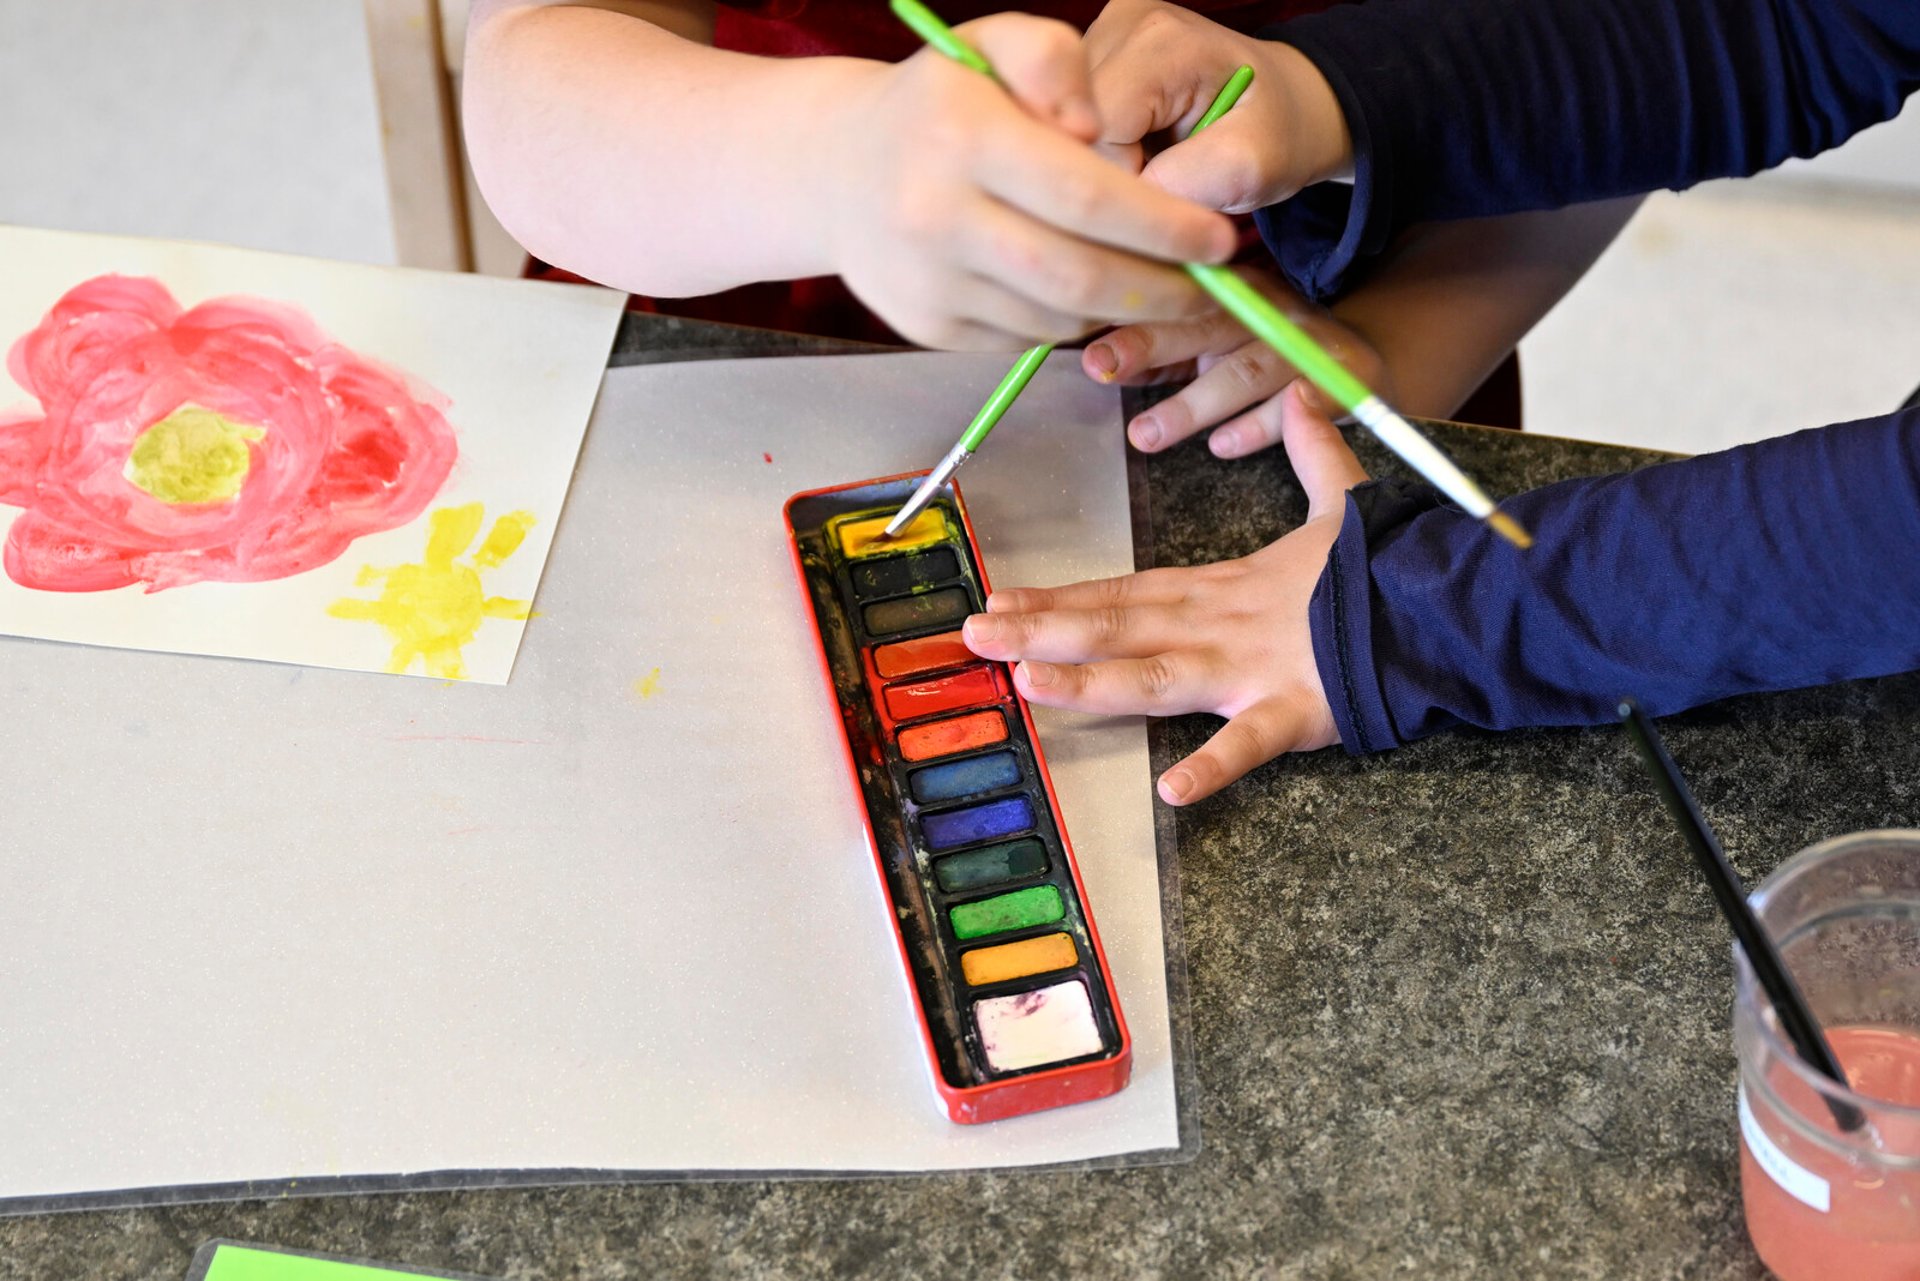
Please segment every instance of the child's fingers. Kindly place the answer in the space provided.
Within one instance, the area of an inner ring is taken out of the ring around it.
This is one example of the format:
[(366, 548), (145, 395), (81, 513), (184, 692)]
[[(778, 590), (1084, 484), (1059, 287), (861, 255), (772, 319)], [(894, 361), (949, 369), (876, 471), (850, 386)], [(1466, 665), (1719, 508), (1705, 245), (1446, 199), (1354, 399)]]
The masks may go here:
[(1284, 415), (1304, 389), (1305, 383), (1297, 378), (1277, 394), (1215, 428), (1208, 436), (1208, 448), (1216, 457), (1235, 458), (1243, 457), (1276, 444), (1282, 440)]
[(1227, 355), (1182, 390), (1138, 415), (1128, 427), (1129, 439), (1142, 451), (1163, 449), (1274, 395), (1297, 375), (1290, 364), (1263, 343), (1249, 342)]
[(1082, 364), (1100, 381), (1130, 381), (1162, 368), (1187, 363), (1202, 355), (1227, 349), (1231, 345), (1245, 340), (1245, 330), (1231, 316), (1217, 308), (1192, 319), (1125, 325), (1113, 330), (1088, 347)]
[(1156, 187), (1205, 207), (1231, 214), (1247, 213), (1273, 202), (1265, 194), (1267, 175), (1261, 157), (1268, 142), (1260, 136), (1252, 115), (1230, 112), (1210, 128), (1161, 151), (1146, 164), (1140, 175)]
[(1142, 144), (1136, 143), (1126, 144), (1101, 142), (1094, 145), (1094, 152), (1104, 160), (1125, 172), (1136, 175), (1140, 174), (1146, 162), (1145, 150)]
[(1014, 588), (993, 591), (986, 602), (988, 613), (1035, 613), (1056, 609), (1097, 609), (1149, 604), (1170, 604), (1185, 599), (1194, 577), (1208, 571), (1191, 567), (1162, 567), (1114, 577), (1088, 580), (1055, 588)]
[(1127, 40), (1144, 13), (1156, 7), (1158, 0), (1109, 0), (1096, 18), (1088, 26), (1082, 38), (1083, 47), (1090, 63), (1096, 66)]
[(1011, 95), (1032, 115), (1084, 143), (1094, 142), (1102, 132), (1090, 82), (1089, 65), (1079, 32), (1065, 22), (1019, 13), (1001, 13), (963, 24), (955, 30), (979, 50)]
[(1184, 16), (1145, 13), (1160, 6), (1129, 2), (1110, 4), (1090, 27), (1084, 40), (1092, 67), (1092, 92), (1104, 142), (1132, 143), (1177, 125), (1188, 115), (1196, 119), (1239, 65), (1226, 47), (1186, 37)]
[(903, 322), (895, 325), (902, 334), (920, 346), (932, 349), (960, 352), (1014, 352), (1032, 346), (1035, 340), (1020, 333), (998, 328), (984, 323), (948, 316), (923, 327)]
[(1055, 609), (1033, 613), (993, 612), (969, 617), (963, 625), (963, 637), (968, 648), (983, 657), (1003, 661), (1030, 659), (1066, 663), (1082, 663), (1115, 658), (1144, 658), (1173, 648), (1188, 638), (1192, 628), (1181, 609), (1164, 605), (1141, 605), (1086, 609)]
[(1189, 382), (1200, 373), (1198, 362), (1193, 360), (1181, 361), (1151, 369), (1140, 374), (1118, 379), (1109, 373), (1104, 373), (1083, 353), (1082, 362), (1084, 371), (1097, 382), (1137, 387)]
[(1288, 457), (1309, 499), (1309, 521), (1343, 509), (1346, 492), (1369, 478), (1340, 431), (1326, 415), (1299, 403), (1297, 390), (1286, 398), (1296, 402), (1283, 416), (1282, 430)]
[(1211, 795), (1258, 766), (1303, 744), (1309, 722), (1304, 709), (1280, 698), (1268, 698), (1232, 718), (1197, 751), (1168, 770), (1157, 784), (1160, 797), (1171, 805), (1186, 805)]
[[(1081, 239), (990, 198), (973, 201), (959, 225), (957, 254), (960, 264), (1043, 307), (1075, 317), (1095, 317), (1108, 322), (1191, 315), (1213, 305), (1189, 278), (1177, 269)], [(1081, 323), (1072, 336), (1084, 335), (1093, 325)]]
[(1015, 687), (1031, 702), (1070, 710), (1107, 715), (1179, 715), (1216, 706), (1223, 680), (1211, 659), (1196, 650), (1182, 650), (1143, 658), (1121, 659), (1079, 665), (1034, 661), (1021, 662), (1014, 670)]
[(958, 313), (981, 325), (1020, 336), (1023, 346), (1041, 342), (1058, 344), (1077, 340), (1097, 328), (1100, 324), (1083, 315), (1050, 307), (987, 277), (969, 275), (958, 284), (950, 302)]
[(1225, 262), (1236, 249), (1237, 237), (1227, 217), (1169, 194), (1104, 161), (1092, 149), (1074, 144), (1023, 116), (1003, 112), (984, 122), (981, 145), (974, 149), (973, 179), (984, 189), (1012, 205), (1078, 237), (1167, 262)]

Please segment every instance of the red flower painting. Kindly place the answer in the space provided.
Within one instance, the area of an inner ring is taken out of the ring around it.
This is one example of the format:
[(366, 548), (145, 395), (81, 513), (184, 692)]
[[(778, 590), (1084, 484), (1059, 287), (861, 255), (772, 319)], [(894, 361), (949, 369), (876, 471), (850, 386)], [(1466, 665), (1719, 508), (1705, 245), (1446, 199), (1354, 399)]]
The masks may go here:
[(0, 417), (0, 503), (25, 509), (11, 523), (0, 563), (14, 583), (51, 592), (93, 592), (143, 584), (148, 592), (205, 581), (250, 582), (284, 578), (332, 562), (359, 537), (411, 523), (440, 491), (458, 454), (443, 398), (332, 340), (295, 308), (249, 299), (216, 299), (186, 310), (154, 279), (104, 275), (75, 287), (9, 352), (8, 371), (39, 403), (39, 414)]

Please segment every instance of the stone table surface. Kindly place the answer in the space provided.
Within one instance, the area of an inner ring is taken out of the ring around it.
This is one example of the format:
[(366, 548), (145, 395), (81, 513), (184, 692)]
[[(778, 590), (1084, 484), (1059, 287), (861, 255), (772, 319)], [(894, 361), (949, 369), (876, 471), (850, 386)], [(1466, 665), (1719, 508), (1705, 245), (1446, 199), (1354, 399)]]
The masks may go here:
[[(869, 1181), (719, 1182), (343, 1196), (0, 1219), (0, 1278), (180, 1278), (199, 1242), (225, 1237), (510, 1278), (950, 1276), (1755, 1278), (1765, 1275), (1743, 1236), (1737, 1188), (1729, 946), (1708, 894), (1618, 732), (1595, 730), (1446, 735), (1373, 759), (1331, 751), (1280, 760), (1176, 819), (1203, 1147), (1192, 1163), (1115, 1172), (950, 1175)], [(1665, 722), (1671, 746), (1750, 883), (1798, 849), (1829, 835), (1920, 820), (1920, 679), (1905, 677), (1726, 703)], [(1145, 466), (1154, 562), (1180, 565), (1248, 553), (1301, 519), (1304, 499), (1279, 451), (1228, 464), (1190, 446)], [(1657, 461), (1653, 455), (1570, 441), (1441, 425), (1436, 440), (1496, 494)], [(629, 321), (615, 362), (815, 350), (791, 338), (648, 318)], [(1194, 748), (1215, 722), (1196, 716), (1168, 723), (1160, 751)], [(1380, 474), (1398, 469), (1365, 441), (1363, 459)]]

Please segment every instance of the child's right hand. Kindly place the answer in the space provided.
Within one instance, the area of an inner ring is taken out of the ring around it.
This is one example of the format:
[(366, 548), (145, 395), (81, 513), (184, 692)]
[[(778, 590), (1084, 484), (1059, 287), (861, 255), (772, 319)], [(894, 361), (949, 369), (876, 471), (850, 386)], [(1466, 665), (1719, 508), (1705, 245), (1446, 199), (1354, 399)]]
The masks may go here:
[(1205, 313), (1211, 304), (1174, 262), (1225, 262), (1236, 246), (1229, 219), (1172, 195), (1102, 159), (1090, 145), (1101, 132), (1080, 37), (1064, 23), (1006, 12), (955, 29), (995, 67), (1000, 84), (927, 48), (899, 64), (864, 69), (866, 89), (849, 94), (818, 201), (835, 269), (862, 300), (903, 335), (924, 346), (954, 349), (1006, 349), (1077, 338), (1105, 324), (1171, 319)]

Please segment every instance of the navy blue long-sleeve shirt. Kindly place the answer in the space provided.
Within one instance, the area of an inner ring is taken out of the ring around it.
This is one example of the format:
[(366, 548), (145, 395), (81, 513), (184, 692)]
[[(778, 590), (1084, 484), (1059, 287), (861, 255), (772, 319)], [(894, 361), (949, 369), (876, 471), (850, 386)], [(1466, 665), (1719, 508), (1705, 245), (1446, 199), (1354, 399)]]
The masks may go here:
[[(1614, 720), (1617, 696), (1633, 693), (1656, 715), (1731, 696), (1920, 668), (1920, 411), (1911, 410), (1619, 475), (1566, 482), (1503, 503), (1537, 538), (1519, 554), (1425, 486), (1390, 481), (1358, 487), (1309, 609), (1316, 659), (1344, 743), (1351, 752), (1381, 750), (1448, 726), (1576, 725)], [(1316, 187), (1260, 217), (1284, 270), (1307, 294), (1324, 298), (1399, 229), (1417, 221), (1537, 210), (1749, 173), (1825, 149), (1894, 114), (1920, 83), (1920, 0), (1395, 0), (1331, 10), (1278, 28), (1325, 73), (1345, 111), (1356, 149), (1352, 188)]]
[(1920, 0), (1394, 0), (1341, 6), (1283, 24), (1265, 33), (1298, 47), (1325, 75), (1345, 114), (1354, 143), (1353, 186), (1323, 184), (1259, 215), (1263, 232), (1295, 284), (1317, 299), (1331, 294), (1352, 269), (1410, 223), (1528, 211), (1692, 185), (1710, 178), (1750, 175), (1790, 158), (1814, 155), (1893, 115), (1920, 84)]
[(1521, 553), (1421, 483), (1374, 482), (1350, 492), (1345, 521), (1309, 606), (1316, 660), (1344, 744), (1352, 752), (1378, 751), (1445, 728), (1591, 724), (1615, 720), (1618, 697), (1633, 694), (1655, 716), (1740, 693), (1800, 687), (1920, 668), (1920, 409), (1823, 428), (1624, 474), (1567, 481), (1522, 494), (1501, 504), (1535, 535), (1534, 547)]

